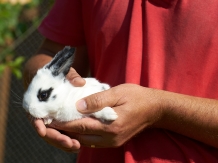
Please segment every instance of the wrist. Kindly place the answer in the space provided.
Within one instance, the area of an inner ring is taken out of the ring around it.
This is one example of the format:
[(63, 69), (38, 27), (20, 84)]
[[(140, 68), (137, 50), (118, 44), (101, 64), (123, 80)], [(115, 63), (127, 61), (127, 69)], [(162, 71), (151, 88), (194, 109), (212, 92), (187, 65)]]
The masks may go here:
[(173, 131), (177, 131), (178, 128), (177, 127), (178, 123), (184, 123), (184, 117), (188, 116), (186, 114), (187, 110), (184, 108), (187, 108), (186, 104), (191, 102), (188, 99), (187, 101), (187, 96), (180, 94), (172, 92), (161, 90), (160, 89), (159, 100), (159, 110), (161, 110), (161, 115), (159, 119), (155, 125), (156, 128), (160, 128), (169, 130)]
[(142, 99), (138, 101), (141, 101), (140, 106), (142, 106), (141, 115), (143, 118), (143, 128), (161, 128), (161, 126), (163, 122), (163, 118), (165, 114), (166, 106), (164, 97), (165, 92), (161, 90), (151, 88), (143, 87), (142, 86), (141, 92), (138, 92), (138, 93), (142, 98)]
[(154, 89), (152, 90), (154, 95), (153, 97), (155, 105), (154, 106), (156, 118), (155, 117), (154, 122), (151, 127), (156, 128), (165, 128), (166, 119), (169, 113), (169, 109), (171, 104), (168, 92), (163, 90)]

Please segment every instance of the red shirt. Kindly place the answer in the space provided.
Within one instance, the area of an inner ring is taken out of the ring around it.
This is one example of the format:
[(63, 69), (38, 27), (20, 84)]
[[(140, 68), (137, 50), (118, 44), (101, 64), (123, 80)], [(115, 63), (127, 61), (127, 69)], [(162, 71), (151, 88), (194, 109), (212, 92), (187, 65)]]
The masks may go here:
[[(95, 0), (57, 0), (54, 6), (39, 28), (39, 31), (46, 37), (54, 41), (64, 44), (74, 46), (86, 45), (88, 49), (92, 75), (102, 82), (106, 82), (113, 86), (123, 83), (134, 83), (144, 86), (197, 96), (218, 99), (218, 5), (218, 1), (214, 0), (208, 1), (188, 0)], [(78, 163), (119, 163), (123, 162), (130, 163), (164, 163), (194, 162), (201, 163), (218, 162), (218, 149), (209, 146), (181, 135), (166, 130), (158, 129), (148, 129), (135, 137), (119, 148), (98, 149), (82, 148), (78, 158)]]

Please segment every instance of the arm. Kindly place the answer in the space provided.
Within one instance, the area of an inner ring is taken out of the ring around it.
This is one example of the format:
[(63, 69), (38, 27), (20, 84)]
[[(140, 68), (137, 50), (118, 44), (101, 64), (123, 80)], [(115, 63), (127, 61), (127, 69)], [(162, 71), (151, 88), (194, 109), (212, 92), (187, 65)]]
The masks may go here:
[[(218, 148), (218, 100), (195, 97), (159, 90), (139, 86), (130, 84), (123, 84), (100, 93), (89, 96), (77, 102), (77, 109), (83, 113), (90, 113), (99, 110), (107, 105), (113, 107), (118, 114), (119, 118), (109, 125), (103, 124), (96, 120), (90, 119), (84, 119), (72, 122), (64, 123), (58, 123), (52, 124), (53, 127), (68, 131), (69, 136), (73, 131), (79, 134), (76, 137), (82, 145), (90, 146), (92, 143), (98, 147), (116, 147), (123, 144), (141, 131), (149, 127), (167, 129), (189, 137), (215, 147)], [(71, 134), (75, 137), (75, 135)]]
[(167, 129), (176, 132), (207, 144), (218, 148), (218, 101), (213, 99), (202, 98), (174, 93), (168, 92), (163, 92), (163, 103), (164, 113), (161, 120), (156, 126)]

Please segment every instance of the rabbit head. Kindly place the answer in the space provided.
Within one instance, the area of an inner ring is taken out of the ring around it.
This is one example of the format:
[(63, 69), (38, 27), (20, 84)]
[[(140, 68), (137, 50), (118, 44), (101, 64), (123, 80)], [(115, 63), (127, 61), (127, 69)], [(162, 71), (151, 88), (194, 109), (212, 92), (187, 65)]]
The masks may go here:
[(55, 115), (62, 106), (63, 102), (67, 96), (69, 91), (69, 89), (65, 86), (66, 82), (68, 82), (65, 77), (68, 73), (72, 64), (73, 59), (74, 55), (75, 49), (68, 46), (61, 50), (63, 51), (58, 52), (52, 60), (42, 68), (37, 71), (37, 73), (32, 80), (27, 90), (24, 95), (23, 102), (23, 108), (34, 117), (37, 118), (43, 118), (52, 117), (52, 115)]

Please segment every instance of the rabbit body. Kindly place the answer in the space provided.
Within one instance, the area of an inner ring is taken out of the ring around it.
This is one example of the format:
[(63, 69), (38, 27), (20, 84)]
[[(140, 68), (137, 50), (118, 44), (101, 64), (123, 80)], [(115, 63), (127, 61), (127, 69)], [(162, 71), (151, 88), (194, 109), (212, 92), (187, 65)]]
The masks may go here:
[[(27, 90), (24, 95), (23, 102), (23, 108), (34, 117), (43, 119), (45, 124), (49, 124), (54, 120), (65, 122), (66, 121), (70, 121), (83, 118), (84, 117), (94, 117), (103, 121), (113, 121), (118, 117), (115, 111), (110, 107), (106, 107), (99, 111), (89, 114), (85, 115), (78, 112), (75, 105), (77, 101), (89, 95), (102, 91), (109, 89), (111, 87), (107, 84), (101, 83), (94, 78), (85, 78), (86, 84), (82, 87), (74, 87), (65, 77), (69, 70), (64, 73), (62, 71), (67, 67), (62, 67), (60, 72), (53, 72), (57, 70), (53, 61), (46, 65), (42, 68), (37, 71), (37, 73), (32, 80)], [(66, 48), (64, 53), (66, 53)], [(67, 63), (64, 63), (66, 66)]]

